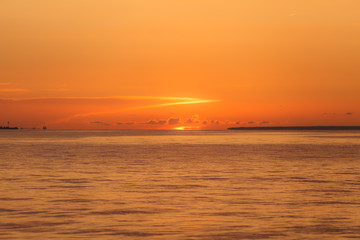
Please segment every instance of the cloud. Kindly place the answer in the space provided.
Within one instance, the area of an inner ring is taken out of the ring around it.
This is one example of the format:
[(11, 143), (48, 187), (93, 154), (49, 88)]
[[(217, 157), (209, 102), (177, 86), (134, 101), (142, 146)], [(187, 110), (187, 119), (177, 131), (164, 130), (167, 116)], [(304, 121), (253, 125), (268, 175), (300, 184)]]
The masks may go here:
[(237, 126), (238, 125), (241, 124), (241, 121), (236, 121)]
[(63, 88), (59, 88), (57, 89), (41, 89), (41, 91), (58, 92), (68, 92), (73, 90), (71, 89)]
[(143, 105), (132, 107), (116, 109), (111, 110), (107, 111), (91, 112), (85, 113), (79, 113), (65, 118), (59, 119), (55, 121), (56, 123), (69, 121), (75, 118), (92, 116), (99, 115), (110, 114), (114, 114), (119, 113), (125, 111), (145, 109), (165, 107), (169, 106), (194, 104), (218, 102), (220, 100), (213, 100), (197, 98), (172, 97), (158, 97), (136, 96), (114, 96), (112, 97), (75, 97), (41, 98), (33, 98), (23, 99), (19, 98), (15, 99), (5, 99), (15, 101), (38, 100), (102, 100), (106, 99), (117, 100), (115, 99), (122, 100), (158, 100), (177, 101), (175, 102), (170, 102), (157, 104), (147, 105)]
[(202, 124), (206, 125), (207, 123), (208, 125), (208, 121), (203, 121)]
[(218, 124), (221, 123), (217, 120), (211, 120), (210, 123), (214, 124)]
[[(79, 110), (78, 112), (71, 115), (64, 116), (58, 119), (48, 122), (48, 124), (58, 124), (64, 122), (68, 122), (73, 119), (101, 115), (109, 115), (116, 114), (128, 111), (133, 111), (145, 109), (168, 107), (179, 105), (187, 105), (209, 103), (217, 102), (220, 100), (215, 100), (198, 98), (178, 97), (146, 96), (110, 96), (108, 97), (48, 97), (26, 98), (0, 98), (0, 101), (27, 102), (31, 102), (35, 101), (39, 103), (44, 102), (48, 104), (54, 103), (59, 104), (63, 101), (68, 103), (72, 101), (82, 101), (86, 100), (93, 101), (95, 105), (96, 101), (111, 100), (146, 100), (159, 100), (164, 101), (164, 103), (150, 104), (150, 102), (147, 104), (142, 103), (138, 105), (132, 106), (124, 106), (116, 107), (105, 110), (82, 112)], [(178, 124), (180, 120), (173, 119), (168, 121), (170, 125), (174, 124)], [(0, 91), (27, 91), (24, 89), (16, 89), (8, 90), (4, 89)], [(124, 101), (128, 104), (132, 101)], [(92, 103), (87, 103), (88, 107)], [(115, 106), (119, 106), (118, 104)]]
[(168, 124), (171, 125), (179, 124), (180, 120), (179, 118), (169, 118), (168, 120)]
[(133, 125), (136, 123), (134, 122), (118, 122), (117, 125)]
[(346, 115), (353, 115), (353, 112), (347, 112)]
[(30, 90), (24, 89), (10, 88), (6, 88), (8, 89), (0, 89), (0, 92), (23, 92), (28, 91)]
[(198, 114), (196, 114), (192, 116), (192, 119), (197, 119), (198, 120), (200, 118)]
[(191, 124), (194, 123), (192, 119), (188, 119), (184, 122), (187, 124)]
[[(331, 113), (325, 112), (321, 114), (324, 116), (338, 115), (335, 113)], [(350, 115), (351, 115), (351, 114), (350, 113)]]
[(264, 121), (260, 122), (260, 124), (269, 124), (271, 122), (267, 121)]
[(165, 120), (158, 120), (160, 121), (154, 120), (150, 120), (146, 122), (145, 123), (145, 124), (156, 125), (161, 125), (166, 124), (167, 121)]
[(110, 124), (100, 121), (92, 121), (94, 122), (90, 122), (90, 124), (95, 124), (100, 125), (109, 126)]
[(185, 121), (186, 124), (190, 124), (199, 123), (199, 115), (195, 114), (197, 115), (194, 115), (190, 118)]
[(249, 121), (248, 124), (254, 124), (256, 122), (252, 121)]

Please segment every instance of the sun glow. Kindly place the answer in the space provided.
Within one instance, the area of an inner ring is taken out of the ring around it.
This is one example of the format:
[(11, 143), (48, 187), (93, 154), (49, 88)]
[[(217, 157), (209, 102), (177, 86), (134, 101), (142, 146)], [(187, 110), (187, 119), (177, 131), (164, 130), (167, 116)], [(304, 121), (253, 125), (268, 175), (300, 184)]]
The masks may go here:
[(177, 127), (174, 127), (173, 130), (196, 130), (200, 128), (200, 126), (181, 126)]

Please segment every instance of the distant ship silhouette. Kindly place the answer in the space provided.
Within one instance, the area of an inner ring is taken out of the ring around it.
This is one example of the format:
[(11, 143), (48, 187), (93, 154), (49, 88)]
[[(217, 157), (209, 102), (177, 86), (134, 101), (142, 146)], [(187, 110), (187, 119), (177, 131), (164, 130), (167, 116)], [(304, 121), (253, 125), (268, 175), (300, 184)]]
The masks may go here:
[(6, 127), (0, 126), (0, 129), (18, 129), (18, 127)]
[(15, 130), (19, 128), (17, 127), (10, 127), (10, 123), (8, 120), (8, 126), (0, 126), (0, 131), (1, 129), (6, 130), (10, 130), (8, 129), (12, 130)]

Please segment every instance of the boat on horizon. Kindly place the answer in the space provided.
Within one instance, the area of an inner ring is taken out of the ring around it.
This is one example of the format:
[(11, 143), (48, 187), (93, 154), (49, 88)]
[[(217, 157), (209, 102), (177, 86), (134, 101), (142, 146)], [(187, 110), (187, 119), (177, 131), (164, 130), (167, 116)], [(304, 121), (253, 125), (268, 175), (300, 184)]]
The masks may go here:
[(8, 126), (0, 126), (0, 130), (16, 130), (20, 128), (16, 127), (10, 127), (10, 123), (8, 120), (7, 124), (8, 122)]
[(17, 127), (4, 127), (0, 126), (0, 130), (16, 130), (20, 128)]

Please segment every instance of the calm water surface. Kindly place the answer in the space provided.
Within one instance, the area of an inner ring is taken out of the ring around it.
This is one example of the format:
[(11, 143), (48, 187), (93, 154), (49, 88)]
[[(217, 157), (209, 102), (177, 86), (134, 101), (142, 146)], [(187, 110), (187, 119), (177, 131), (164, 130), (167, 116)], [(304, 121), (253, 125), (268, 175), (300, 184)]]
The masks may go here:
[(20, 130), (16, 131), (0, 130), (0, 239), (199, 239), (360, 239), (360, 131), (314, 131), (310, 132), (296, 131), (287, 132), (253, 131), (32, 131)]

